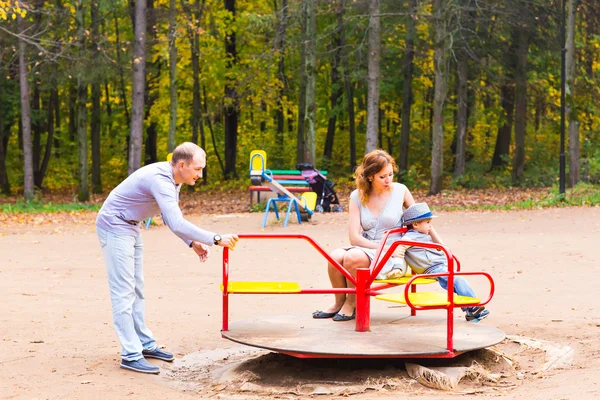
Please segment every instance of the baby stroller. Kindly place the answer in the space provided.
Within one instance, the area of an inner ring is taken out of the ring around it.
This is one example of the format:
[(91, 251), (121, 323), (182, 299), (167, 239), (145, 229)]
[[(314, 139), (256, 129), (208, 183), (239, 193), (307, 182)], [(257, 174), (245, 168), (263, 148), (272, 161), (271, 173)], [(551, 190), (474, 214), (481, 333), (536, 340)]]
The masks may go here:
[(297, 169), (301, 171), (301, 174), (309, 184), (312, 189), (318, 196), (317, 200), (316, 211), (319, 212), (340, 212), (344, 210), (340, 204), (337, 194), (334, 189), (335, 184), (329, 180), (310, 164), (305, 163), (297, 165)]

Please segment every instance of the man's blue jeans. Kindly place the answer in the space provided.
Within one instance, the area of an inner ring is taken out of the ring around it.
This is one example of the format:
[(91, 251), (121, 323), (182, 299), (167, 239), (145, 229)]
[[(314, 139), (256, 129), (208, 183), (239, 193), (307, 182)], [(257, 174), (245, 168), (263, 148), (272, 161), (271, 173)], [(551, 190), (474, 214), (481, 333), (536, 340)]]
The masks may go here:
[(157, 346), (151, 332), (146, 326), (144, 320), (145, 303), (144, 290), (143, 261), (143, 243), (141, 235), (136, 236), (115, 234), (97, 227), (97, 234), (103, 251), (109, 286), (112, 305), (113, 321), (118, 338), (122, 346), (122, 360), (131, 361), (143, 358), (142, 350), (154, 350)]
[[(454, 276), (454, 291), (457, 295), (477, 298), (474, 292), (468, 283), (463, 277), (459, 276)], [(449, 272), (448, 270), (444, 265), (440, 265), (427, 271), (428, 274), (443, 273)], [(447, 290), (448, 284), (448, 279), (447, 275), (442, 277), (436, 277), (437, 281), (444, 290)], [(467, 308), (462, 308), (463, 312), (469, 309)]]

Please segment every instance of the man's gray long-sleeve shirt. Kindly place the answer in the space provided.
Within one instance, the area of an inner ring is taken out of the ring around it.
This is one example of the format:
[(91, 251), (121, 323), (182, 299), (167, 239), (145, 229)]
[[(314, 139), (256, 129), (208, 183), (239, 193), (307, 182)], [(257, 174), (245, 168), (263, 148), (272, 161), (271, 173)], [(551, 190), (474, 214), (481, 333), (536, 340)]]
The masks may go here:
[(96, 219), (96, 226), (110, 232), (126, 235), (140, 235), (139, 222), (161, 213), (163, 220), (172, 231), (189, 245), (193, 241), (198, 241), (212, 246), (215, 233), (201, 229), (185, 220), (179, 207), (179, 193), (181, 186), (175, 184), (172, 167), (169, 162), (158, 162), (143, 167), (137, 170), (116, 187), (109, 195), (105, 201)]

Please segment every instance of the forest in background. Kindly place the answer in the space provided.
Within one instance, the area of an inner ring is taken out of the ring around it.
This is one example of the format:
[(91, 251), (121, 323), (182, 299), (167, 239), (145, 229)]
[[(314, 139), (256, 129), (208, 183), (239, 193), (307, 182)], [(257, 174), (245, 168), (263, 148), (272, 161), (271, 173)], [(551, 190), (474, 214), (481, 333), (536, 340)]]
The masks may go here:
[(207, 150), (206, 185), (220, 185), (226, 180), (246, 180), (250, 151), (263, 148), (268, 154), (270, 168), (293, 168), (297, 162), (310, 162), (338, 178), (349, 177), (364, 153), (379, 146), (394, 156), (400, 168), (399, 181), (437, 193), (447, 187), (552, 186), (558, 179), (560, 138), (561, 54), (565, 42), (567, 93), (567, 163), (569, 184), (600, 181), (600, 108), (599, 104), (600, 42), (600, 2), (589, 0), (566, 0), (566, 17), (562, 36), (562, 1), (524, 0), (218, 0), (114, 0), (36, 1), (0, 0), (0, 192), (7, 194), (18, 192), (31, 199), (35, 188), (76, 190), (80, 201), (89, 200), (89, 192), (105, 193), (141, 165), (163, 160), (175, 144), (190, 140)]

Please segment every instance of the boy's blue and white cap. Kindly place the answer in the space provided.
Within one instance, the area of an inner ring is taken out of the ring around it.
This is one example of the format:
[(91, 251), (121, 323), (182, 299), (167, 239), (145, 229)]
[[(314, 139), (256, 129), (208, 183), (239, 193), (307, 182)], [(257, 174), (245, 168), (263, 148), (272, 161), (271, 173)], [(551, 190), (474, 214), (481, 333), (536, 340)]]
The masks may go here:
[(409, 225), (413, 223), (437, 217), (433, 215), (428, 206), (427, 203), (416, 203), (405, 210), (402, 217), (402, 222), (403, 226)]

